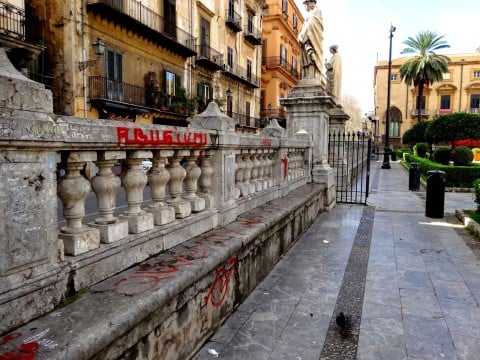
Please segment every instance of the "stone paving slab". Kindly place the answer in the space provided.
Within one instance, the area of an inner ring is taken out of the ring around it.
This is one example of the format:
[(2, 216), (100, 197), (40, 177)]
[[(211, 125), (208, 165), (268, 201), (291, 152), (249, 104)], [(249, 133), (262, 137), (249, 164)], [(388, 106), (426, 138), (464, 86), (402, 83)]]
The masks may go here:
[[(354, 356), (350, 355), (351, 338), (344, 339), (335, 331), (337, 348), (328, 348), (325, 343), (338, 311), (337, 301), (352, 289), (341, 289), (362, 218), (363, 206), (338, 204), (330, 213), (323, 213), (271, 273), (195, 356), (195, 360), (213, 359), (208, 349), (218, 350), (218, 358), (259, 360), (268, 359), (290, 359), (298, 360), (327, 358), (336, 359), (388, 360), (405, 359), (478, 359), (480, 348), (480, 262), (461, 237), (468, 235), (453, 216), (457, 209), (477, 209), (472, 193), (446, 193), (444, 206), (445, 218), (433, 219), (425, 216), (425, 190), (414, 192), (408, 190), (408, 173), (399, 162), (391, 162), (391, 169), (380, 169), (381, 163), (372, 163), (372, 184), (368, 204), (374, 209), (367, 269), (364, 279), (365, 287), (362, 296), (361, 314)], [(361, 296), (356, 294), (352, 304)], [(277, 307), (280, 301), (285, 307)]]

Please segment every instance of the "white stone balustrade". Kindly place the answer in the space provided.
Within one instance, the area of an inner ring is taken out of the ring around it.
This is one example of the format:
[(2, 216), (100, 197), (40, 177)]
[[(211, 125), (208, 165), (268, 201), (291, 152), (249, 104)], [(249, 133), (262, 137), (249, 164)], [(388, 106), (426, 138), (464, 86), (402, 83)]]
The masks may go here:
[(168, 183), (170, 191), (171, 197), (172, 197), (168, 204), (172, 205), (175, 209), (176, 218), (184, 218), (189, 216), (192, 212), (191, 205), (188, 201), (184, 200), (182, 196), (183, 192), (183, 182), (186, 176), (186, 170), (182, 167), (180, 163), (183, 158), (190, 155), (190, 150), (176, 150), (174, 155), (170, 160), (170, 166), (169, 168), (170, 178)]
[(185, 188), (186, 194), (182, 197), (190, 203), (192, 212), (199, 212), (205, 210), (205, 200), (197, 195), (197, 182), (201, 175), (201, 169), (197, 164), (197, 160), (201, 151), (192, 149), (190, 155), (186, 157), (187, 164), (186, 169)]
[(199, 196), (203, 198), (205, 202), (205, 209), (212, 209), (215, 205), (215, 201), (214, 197), (212, 193), (212, 177), (214, 173), (212, 159), (214, 155), (212, 150), (205, 150), (201, 158), (201, 173), (200, 177), (198, 181), (198, 185), (201, 191)]

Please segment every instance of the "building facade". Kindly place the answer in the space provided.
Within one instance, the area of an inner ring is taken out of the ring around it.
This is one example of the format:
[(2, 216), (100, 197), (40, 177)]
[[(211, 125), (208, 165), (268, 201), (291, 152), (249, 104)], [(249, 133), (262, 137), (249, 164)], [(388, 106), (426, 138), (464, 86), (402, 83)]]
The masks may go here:
[[(442, 80), (424, 88), (423, 96), (419, 100), (416, 87), (408, 86), (400, 79), (399, 69), (408, 58), (392, 59), (391, 72), (390, 109), (391, 107), (389, 129), (390, 143), (395, 147), (403, 146), (401, 140), (404, 133), (419, 121), (426, 121), (431, 120), (440, 115), (456, 112), (480, 113), (480, 53), (470, 53), (466, 54), (460, 54), (446, 55), (450, 58), (449, 67), (449, 72), (444, 75)], [(375, 66), (374, 75), (375, 99), (376, 112), (379, 122), (379, 134), (385, 134), (387, 101), (388, 71), (388, 61), (381, 61)], [(420, 101), (421, 109), (419, 117), (416, 101)]]
[(298, 33), (302, 27), (304, 19), (301, 13), (293, 0), (267, 0), (263, 21), (263, 35), (261, 99), (261, 110), (260, 115), (264, 123), (267, 123), (269, 119), (276, 118), (279, 123), (285, 127), (285, 110), (280, 104), (279, 99), (287, 96), (299, 79), (300, 45), (297, 39)]
[(29, 63), (28, 72), (30, 77), (47, 85), (53, 92), (55, 113), (90, 118), (113, 119), (139, 122), (186, 126), (194, 113), (203, 110), (209, 101), (216, 100), (241, 125), (249, 126), (259, 122), (259, 113), (261, 57), (261, 22), (264, 0), (159, 0), (73, 0), (69, 1), (51, 0), (25, 0), (23, 25), (27, 39), (44, 45), (44, 50)]

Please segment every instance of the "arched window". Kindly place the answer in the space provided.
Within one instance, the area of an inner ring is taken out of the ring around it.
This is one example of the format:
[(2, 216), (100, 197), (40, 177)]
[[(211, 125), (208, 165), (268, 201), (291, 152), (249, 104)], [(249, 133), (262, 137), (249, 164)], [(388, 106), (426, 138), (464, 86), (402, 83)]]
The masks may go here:
[(389, 135), (391, 137), (400, 137), (400, 126), (402, 121), (402, 117), (401, 113), (399, 109), (395, 107), (391, 107), (390, 114)]

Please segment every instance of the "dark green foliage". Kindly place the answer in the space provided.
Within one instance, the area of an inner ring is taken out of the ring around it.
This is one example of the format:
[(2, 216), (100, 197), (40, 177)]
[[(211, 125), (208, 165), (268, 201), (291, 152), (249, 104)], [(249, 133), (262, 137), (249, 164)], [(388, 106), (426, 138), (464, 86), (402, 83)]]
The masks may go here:
[(473, 154), (471, 150), (467, 147), (465, 146), (458, 146), (451, 151), (450, 158), (454, 163), (457, 166), (467, 166), (472, 162), (473, 158)]
[(480, 212), (480, 178), (473, 181), (472, 185), (474, 189), (475, 197), (475, 201), (478, 205), (477, 206), (477, 212)]
[(418, 156), (420, 157), (425, 158), (428, 150), (429, 146), (427, 143), (417, 143), (414, 147), (414, 153)]
[(404, 157), (408, 163), (416, 162), (419, 163), (419, 168), (422, 176), (426, 176), (427, 171), (432, 170), (441, 170), (445, 172), (445, 185), (448, 187), (471, 187), (473, 181), (480, 178), (480, 166), (452, 166), (444, 165), (416, 156), (412, 154), (404, 153)]
[(450, 147), (446, 147), (444, 146), (436, 149), (433, 154), (433, 160), (444, 165), (448, 165), (450, 158), (450, 154), (452, 150)]
[(420, 122), (415, 124), (412, 128), (406, 131), (403, 136), (402, 139), (403, 144), (407, 144), (411, 146), (412, 147), (415, 143), (429, 142), (427, 138), (425, 136), (426, 130), (428, 126), (430, 123), (430, 121), (423, 121), (425, 122)]
[(474, 139), (480, 139), (480, 115), (476, 114), (470, 114), (458, 112), (456, 113), (440, 116), (433, 121), (431, 121), (424, 135), (434, 143), (451, 142), (453, 147), (453, 143), (455, 140)]

